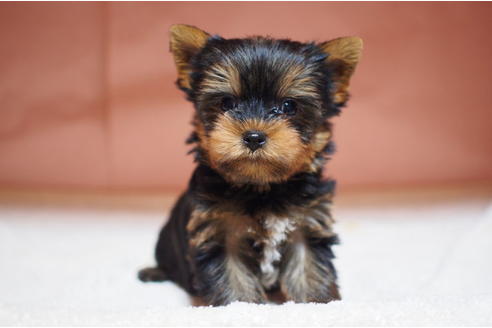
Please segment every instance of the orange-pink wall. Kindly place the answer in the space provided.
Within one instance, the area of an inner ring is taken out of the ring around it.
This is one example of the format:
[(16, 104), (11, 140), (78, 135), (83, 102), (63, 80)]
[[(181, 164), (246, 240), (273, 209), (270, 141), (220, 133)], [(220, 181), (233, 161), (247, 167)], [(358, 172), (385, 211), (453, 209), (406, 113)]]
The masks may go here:
[(168, 27), (175, 23), (188, 23), (227, 37), (238, 37), (257, 34), (321, 41), (344, 35), (359, 35), (366, 41), (363, 57), (352, 82), (353, 99), (340, 118), (335, 119), (338, 152), (328, 167), (328, 174), (336, 177), (342, 186), (399, 185), (475, 181), (492, 181), (492, 19), (492, 3), (333, 3), (261, 3), (257, 2), (243, 3), (0, 3), (0, 186), (26, 187), (172, 189), (183, 188), (194, 165), (183, 142), (188, 133), (192, 108), (174, 86), (175, 72), (168, 49)]

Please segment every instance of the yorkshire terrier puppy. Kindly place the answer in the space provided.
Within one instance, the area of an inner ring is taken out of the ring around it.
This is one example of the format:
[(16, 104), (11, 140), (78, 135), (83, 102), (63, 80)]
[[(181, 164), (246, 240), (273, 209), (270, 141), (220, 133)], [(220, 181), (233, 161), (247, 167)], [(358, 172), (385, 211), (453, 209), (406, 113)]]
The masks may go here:
[(348, 84), (361, 54), (362, 42), (359, 37), (344, 37), (321, 43), (305, 43), (261, 37), (226, 39), (187, 25), (173, 25), (170, 31), (170, 46), (178, 72), (177, 84), (194, 106), (193, 133), (187, 142), (192, 144), (197, 165), (187, 189), (174, 206), (169, 220), (160, 233), (155, 252), (157, 267), (140, 270), (139, 277), (142, 281), (174, 281), (205, 304), (222, 305), (235, 301), (262, 303), (275, 299), (324, 303), (340, 299), (331, 249), (338, 239), (332, 228), (333, 222), (330, 212), (335, 183), (322, 178), (323, 165), (333, 150), (331, 125), (327, 120), (338, 114), (348, 99)]

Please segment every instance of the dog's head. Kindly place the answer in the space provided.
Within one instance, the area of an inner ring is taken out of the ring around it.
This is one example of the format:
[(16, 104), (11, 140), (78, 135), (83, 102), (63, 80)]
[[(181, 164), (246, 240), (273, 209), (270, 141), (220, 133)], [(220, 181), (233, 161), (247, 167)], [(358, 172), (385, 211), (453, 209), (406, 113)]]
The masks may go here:
[(362, 41), (356, 37), (345, 37), (318, 44), (258, 37), (239, 39), (227, 39), (209, 34), (195, 27), (184, 25), (173, 25), (171, 29), (171, 48), (178, 71), (177, 84), (195, 105), (196, 113), (194, 120), (195, 130), (193, 141), (196, 141), (200, 160), (204, 161), (231, 182), (239, 184), (266, 184), (284, 181), (296, 173), (320, 170), (322, 154), (328, 146), (331, 136), (330, 126), (327, 119), (337, 114), (348, 99), (348, 85), (361, 53)]

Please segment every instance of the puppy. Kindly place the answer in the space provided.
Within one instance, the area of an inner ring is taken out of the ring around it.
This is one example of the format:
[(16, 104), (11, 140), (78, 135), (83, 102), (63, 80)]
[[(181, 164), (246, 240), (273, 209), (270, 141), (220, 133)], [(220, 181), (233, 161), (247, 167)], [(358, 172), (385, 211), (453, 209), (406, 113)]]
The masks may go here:
[(347, 101), (349, 81), (361, 54), (362, 40), (356, 37), (344, 37), (321, 43), (305, 43), (261, 37), (226, 39), (187, 25), (173, 25), (170, 31), (170, 46), (178, 72), (177, 85), (194, 105), (193, 132), (189, 139), (197, 164), (186, 191), (175, 204), (168, 222), (161, 230), (155, 252), (157, 267), (140, 270), (139, 277), (142, 281), (174, 281), (191, 294), (200, 298), (201, 304), (222, 305), (235, 301), (262, 303), (274, 300), (324, 303), (340, 299), (333, 259), (332, 245), (339, 241), (332, 228), (333, 222), (330, 212), (335, 183), (322, 178), (323, 167), (333, 148), (330, 118), (338, 114)]

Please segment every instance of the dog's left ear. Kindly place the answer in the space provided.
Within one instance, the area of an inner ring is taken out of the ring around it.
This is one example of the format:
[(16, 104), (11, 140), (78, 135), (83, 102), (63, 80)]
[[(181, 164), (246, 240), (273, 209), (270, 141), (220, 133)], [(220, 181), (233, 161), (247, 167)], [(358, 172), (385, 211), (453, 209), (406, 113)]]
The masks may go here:
[(360, 58), (363, 44), (362, 39), (358, 37), (341, 37), (318, 45), (328, 56), (326, 60), (333, 72), (333, 80), (334, 86), (332, 92), (333, 102), (338, 105), (343, 105), (348, 99), (349, 95), (348, 90), (350, 78), (352, 75)]
[(177, 84), (182, 89), (190, 89), (190, 78), (191, 68), (190, 64), (192, 57), (199, 53), (205, 45), (210, 35), (200, 29), (193, 26), (181, 24), (171, 25), (170, 32), (170, 49), (173, 55), (178, 74)]

